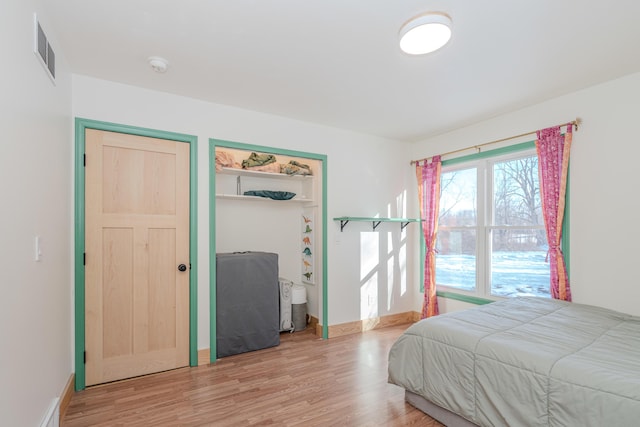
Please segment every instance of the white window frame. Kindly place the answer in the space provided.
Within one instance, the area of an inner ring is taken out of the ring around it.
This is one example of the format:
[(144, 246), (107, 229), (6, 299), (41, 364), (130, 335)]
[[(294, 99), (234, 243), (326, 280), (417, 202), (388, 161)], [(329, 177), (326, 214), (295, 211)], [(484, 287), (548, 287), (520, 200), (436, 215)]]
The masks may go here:
[[(437, 293), (439, 297), (451, 298), (476, 304), (483, 304), (507, 298), (492, 295), (490, 286), (491, 282), (489, 263), (491, 251), (490, 230), (504, 228), (504, 226), (489, 225), (487, 219), (491, 215), (493, 190), (493, 177), (488, 174), (493, 174), (493, 163), (536, 155), (535, 142), (532, 141), (449, 160), (443, 160), (442, 173), (476, 167), (480, 171), (477, 175), (477, 220), (475, 228), (476, 232), (476, 286), (475, 291), (466, 291), (458, 288), (437, 284)], [(568, 184), (566, 198), (562, 245), (569, 274), (569, 186)], [(423, 235), (421, 237), (422, 246), (421, 255), (424, 260), (425, 247)], [(424, 291), (424, 272), (421, 267), (421, 290)], [(513, 226), (518, 229), (529, 228), (525, 226)], [(439, 226), (439, 231), (447, 227)]]

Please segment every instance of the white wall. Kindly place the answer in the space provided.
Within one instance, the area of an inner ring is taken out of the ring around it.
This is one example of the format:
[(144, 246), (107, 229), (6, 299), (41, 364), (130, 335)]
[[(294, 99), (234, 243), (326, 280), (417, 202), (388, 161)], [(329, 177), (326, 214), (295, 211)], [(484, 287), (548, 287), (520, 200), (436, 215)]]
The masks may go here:
[[(640, 288), (637, 277), (640, 231), (637, 222), (640, 206), (637, 185), (639, 181), (637, 173), (640, 145), (636, 126), (640, 109), (640, 72), (586, 89), (417, 143), (410, 149), (413, 158), (420, 158), (570, 121), (578, 117), (583, 118), (583, 123), (573, 137), (570, 172), (570, 280), (574, 302), (598, 305), (640, 316)], [(453, 309), (458, 309), (462, 303), (445, 301)], [(534, 140), (533, 135), (521, 140)]]
[[(65, 64), (63, 53), (56, 42), (54, 29), (48, 23), (39, 0), (14, 0), (3, 2), (0, 18), (0, 50), (3, 54), (2, 77), (0, 84), (0, 129), (3, 139), (0, 145), (0, 194), (2, 198), (0, 213), (0, 283), (2, 287), (0, 302), (0, 380), (0, 424), (10, 426), (37, 426), (54, 398), (60, 396), (72, 372), (71, 361), (72, 312), (70, 242), (72, 237), (71, 182), (71, 79)], [(33, 53), (33, 12), (37, 13), (56, 53), (57, 79), (55, 87)], [(37, 234), (42, 240), (42, 261), (34, 262), (34, 239)]]
[[(407, 144), (293, 120), (114, 83), (83, 76), (73, 75), (73, 115), (78, 117), (195, 135), (199, 138), (198, 151), (198, 237), (198, 348), (209, 348), (209, 226), (208, 194), (209, 190), (209, 138), (323, 154), (328, 155), (328, 263), (329, 325), (362, 319), (364, 311), (381, 315), (412, 310), (412, 296), (406, 284), (414, 280), (412, 268), (404, 268), (404, 260), (399, 260), (399, 224), (385, 224), (373, 237), (358, 224), (350, 224), (344, 233), (340, 233), (338, 224), (330, 219), (340, 216), (398, 216), (401, 210), (396, 207), (407, 189), (409, 177), (403, 172), (408, 165)], [(377, 297), (371, 299), (372, 307), (361, 308), (361, 293), (363, 269), (376, 270), (377, 283), (368, 283)], [(365, 240), (379, 248), (378, 263), (363, 265), (361, 250)], [(390, 231), (394, 247), (387, 245)], [(401, 285), (408, 289), (403, 294)]]

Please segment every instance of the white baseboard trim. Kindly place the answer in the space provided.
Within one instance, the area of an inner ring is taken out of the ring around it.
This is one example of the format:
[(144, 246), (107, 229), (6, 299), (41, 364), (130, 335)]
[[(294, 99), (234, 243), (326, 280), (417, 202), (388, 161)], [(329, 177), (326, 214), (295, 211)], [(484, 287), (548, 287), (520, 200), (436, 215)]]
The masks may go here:
[(40, 427), (59, 427), (60, 423), (60, 398), (56, 397), (52, 401), (43, 418), (40, 424)]

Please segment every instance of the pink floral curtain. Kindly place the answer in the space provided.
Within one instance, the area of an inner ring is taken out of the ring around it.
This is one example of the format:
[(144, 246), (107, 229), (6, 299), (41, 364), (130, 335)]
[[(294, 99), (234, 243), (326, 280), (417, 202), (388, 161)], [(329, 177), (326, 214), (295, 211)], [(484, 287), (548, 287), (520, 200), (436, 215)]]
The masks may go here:
[(571, 301), (571, 295), (564, 255), (561, 249), (562, 227), (564, 217), (566, 189), (570, 149), (572, 138), (572, 125), (568, 124), (565, 136), (561, 134), (560, 126), (550, 128), (537, 131), (536, 147), (538, 156), (542, 207), (549, 248), (548, 256), (550, 264), (550, 290), (553, 298), (567, 301)]
[(435, 156), (430, 160), (424, 161), (422, 165), (418, 162), (416, 166), (416, 174), (418, 182), (418, 195), (420, 207), (420, 214), (422, 229), (426, 246), (426, 254), (424, 262), (424, 297), (421, 318), (434, 316), (439, 313), (436, 292), (435, 269), (435, 252), (437, 236), (439, 209), (440, 192), (441, 156)]

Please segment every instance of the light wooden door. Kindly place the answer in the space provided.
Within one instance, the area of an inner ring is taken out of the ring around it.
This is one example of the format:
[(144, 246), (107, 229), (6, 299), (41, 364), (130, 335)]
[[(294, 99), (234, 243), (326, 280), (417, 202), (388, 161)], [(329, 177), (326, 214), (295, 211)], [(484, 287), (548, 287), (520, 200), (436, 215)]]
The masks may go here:
[[(85, 311), (86, 385), (92, 385), (187, 366), (189, 361), (189, 144), (159, 139), (88, 129), (86, 133), (85, 199), (86, 221)], [(180, 271), (179, 264), (184, 264), (185, 271)]]

